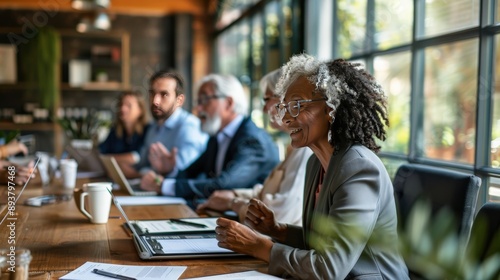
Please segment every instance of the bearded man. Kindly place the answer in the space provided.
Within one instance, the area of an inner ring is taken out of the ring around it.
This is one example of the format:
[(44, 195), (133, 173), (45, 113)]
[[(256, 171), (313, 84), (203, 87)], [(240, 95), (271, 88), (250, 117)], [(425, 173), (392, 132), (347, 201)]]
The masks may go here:
[[(140, 152), (132, 155), (135, 159), (136, 164), (129, 168), (120, 166), (128, 178), (141, 177), (141, 185), (148, 185), (153, 183), (159, 179), (157, 174), (164, 176), (174, 176), (180, 170), (184, 169), (200, 156), (204, 150), (208, 139), (208, 135), (200, 130), (200, 120), (182, 108), (185, 99), (184, 88), (184, 81), (178, 73), (161, 70), (155, 73), (151, 76), (149, 86), (149, 100), (150, 110), (155, 122), (148, 131), (145, 137), (144, 145)], [(165, 158), (174, 159), (173, 161), (169, 160), (164, 160)], [(174, 165), (167, 165), (172, 161)]]
[[(215, 190), (224, 190), (236, 188), (250, 188), (258, 183), (262, 183), (269, 173), (279, 162), (278, 150), (271, 137), (263, 130), (257, 127), (247, 115), (248, 109), (248, 99), (241, 84), (234, 76), (228, 75), (210, 74), (197, 83), (196, 88), (198, 99), (197, 111), (201, 122), (201, 129), (210, 135), (209, 141), (203, 154), (187, 168), (179, 172), (175, 179), (169, 178), (164, 179), (161, 184), (144, 186), (145, 190), (154, 190), (163, 195), (183, 197), (194, 200), (206, 198)], [(167, 165), (173, 165), (176, 158), (170, 158), (171, 163), (163, 163)]]

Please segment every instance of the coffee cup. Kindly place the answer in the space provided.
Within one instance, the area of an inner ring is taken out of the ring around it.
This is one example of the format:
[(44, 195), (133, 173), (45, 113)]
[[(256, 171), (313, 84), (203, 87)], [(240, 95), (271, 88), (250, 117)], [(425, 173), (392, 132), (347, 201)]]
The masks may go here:
[[(75, 189), (73, 191), (73, 196), (76, 207), (82, 214), (84, 213), (80, 210), (80, 206), (81, 194), (86, 191), (86, 185), (88, 184), (84, 184), (80, 187), (75, 187)], [(88, 206), (88, 201), (87, 204)]]
[(74, 189), (75, 187), (77, 175), (77, 166), (78, 166), (77, 162), (73, 159), (61, 159), (60, 164), (60, 169), (62, 178), (62, 182), (63, 188), (68, 189)]
[[(78, 207), (81, 212), (90, 219), (91, 223), (102, 224), (107, 223), (109, 215), (112, 197), (111, 198), (112, 183), (106, 182), (93, 182), (93, 183), (84, 184), (82, 192), (79, 195), (79, 203)], [(87, 204), (88, 210), (85, 206), (86, 197), (88, 200)]]

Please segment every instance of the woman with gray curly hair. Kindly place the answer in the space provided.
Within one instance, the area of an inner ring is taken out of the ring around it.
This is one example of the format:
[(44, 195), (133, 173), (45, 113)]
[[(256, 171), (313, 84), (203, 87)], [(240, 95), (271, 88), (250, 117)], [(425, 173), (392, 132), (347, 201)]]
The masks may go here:
[(302, 227), (276, 222), (272, 212), (260, 200), (251, 199), (245, 221), (247, 226), (222, 218), (218, 218), (216, 232), (220, 247), (250, 255), (269, 262), (269, 274), (300, 279), (409, 279), (407, 267), (398, 251), (397, 218), (392, 182), (384, 166), (375, 153), (380, 151), (375, 139), (385, 140), (385, 127), (388, 123), (385, 97), (382, 89), (370, 74), (360, 68), (359, 64), (354, 64), (341, 59), (328, 62), (322, 62), (306, 54), (302, 54), (293, 57), (282, 69), (282, 75), (275, 90), (281, 97), (281, 103), (277, 105), (278, 117), (288, 129), (293, 147), (309, 147), (314, 153), (307, 165), (305, 183)]

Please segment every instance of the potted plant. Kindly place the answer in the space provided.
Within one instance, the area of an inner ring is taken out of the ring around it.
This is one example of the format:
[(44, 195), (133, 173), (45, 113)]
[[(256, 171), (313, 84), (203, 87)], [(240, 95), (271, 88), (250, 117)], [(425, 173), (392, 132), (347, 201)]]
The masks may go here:
[[(465, 240), (456, 231), (454, 215), (447, 209), (443, 209), (432, 215), (430, 205), (421, 201), (416, 203), (412, 209), (404, 231), (399, 232), (398, 240), (399, 250), (413, 276), (412, 279), (465, 279), (470, 280), (481, 279), (485, 280), (494, 279), (500, 274), (500, 252), (495, 253), (480, 261), (471, 252), (478, 250), (481, 243), (469, 241), (481, 240), (486, 231), (476, 232), (471, 240)], [(342, 225), (337, 225), (331, 217), (321, 216), (314, 221), (317, 232), (311, 234), (310, 240), (312, 245), (315, 249), (320, 250), (334, 238), (335, 228), (343, 228)], [(389, 240), (384, 236), (370, 236), (369, 242), (378, 246), (386, 246), (395, 240)], [(364, 239), (364, 232), (352, 227), (347, 229), (350, 237)]]
[(111, 124), (111, 117), (107, 114), (100, 111), (91, 110), (88, 114), (86, 109), (82, 109), (82, 114), (78, 117), (73, 117), (63, 116), (58, 119), (59, 122), (71, 144), (75, 148), (79, 148), (92, 149), (96, 145), (98, 141), (97, 137), (100, 129), (109, 127)]

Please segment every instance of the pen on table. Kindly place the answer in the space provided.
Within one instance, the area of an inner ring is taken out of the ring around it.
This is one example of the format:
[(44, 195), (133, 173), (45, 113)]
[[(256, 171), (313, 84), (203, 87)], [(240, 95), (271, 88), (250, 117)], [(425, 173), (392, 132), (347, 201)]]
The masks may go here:
[(138, 280), (135, 278), (131, 277), (117, 274), (113, 273), (98, 269), (93, 269), (92, 272), (99, 275), (106, 276), (112, 278), (126, 280)]
[(208, 227), (206, 225), (197, 223), (191, 222), (186, 221), (177, 219), (170, 219), (170, 222), (173, 223), (185, 225), (187, 225), (199, 228), (204, 228)]

